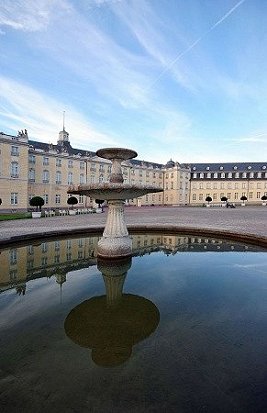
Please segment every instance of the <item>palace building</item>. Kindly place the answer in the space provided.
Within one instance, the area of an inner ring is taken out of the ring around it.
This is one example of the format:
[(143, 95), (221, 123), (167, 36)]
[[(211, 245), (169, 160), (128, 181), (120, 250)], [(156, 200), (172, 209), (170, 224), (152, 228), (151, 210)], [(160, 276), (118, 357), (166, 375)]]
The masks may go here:
[[(111, 162), (96, 156), (95, 152), (88, 150), (76, 149), (71, 146), (68, 132), (64, 128), (59, 133), (57, 144), (44, 143), (29, 139), (27, 130), (18, 132), (17, 137), (0, 132), (0, 200), (0, 212), (26, 211), (30, 209), (29, 200), (36, 195), (43, 197), (45, 203), (44, 208), (57, 210), (63, 208), (67, 208), (68, 188), (73, 185), (107, 182), (111, 171)], [(204, 205), (207, 196), (211, 196), (213, 205), (221, 205), (221, 197), (227, 197), (229, 202), (240, 203), (241, 196), (246, 196), (248, 204), (261, 204), (261, 197), (267, 194), (267, 162), (237, 163), (211, 163), (187, 164), (176, 162), (171, 160), (165, 165), (159, 163), (132, 159), (122, 164), (125, 183), (160, 186), (164, 189), (162, 193), (149, 194), (137, 199), (127, 199), (127, 205)], [(85, 208), (94, 206), (94, 200), (87, 197), (79, 196), (77, 208)]]

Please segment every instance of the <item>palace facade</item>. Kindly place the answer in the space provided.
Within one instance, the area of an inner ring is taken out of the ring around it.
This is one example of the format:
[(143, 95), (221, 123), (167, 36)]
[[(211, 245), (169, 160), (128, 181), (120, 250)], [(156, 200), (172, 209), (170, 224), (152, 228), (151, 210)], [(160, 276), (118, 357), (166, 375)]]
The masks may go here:
[[(64, 128), (59, 133), (57, 144), (44, 143), (28, 139), (27, 130), (18, 132), (17, 137), (0, 132), (0, 197), (1, 201), (0, 212), (26, 211), (30, 209), (29, 201), (34, 195), (42, 196), (45, 203), (44, 208), (57, 210), (67, 208), (68, 188), (73, 185), (107, 182), (111, 171), (111, 165), (110, 161), (97, 157), (95, 153), (89, 150), (76, 149), (71, 146), (68, 133)], [(145, 195), (140, 198), (127, 200), (127, 205), (204, 205), (207, 195), (212, 198), (211, 205), (221, 205), (221, 197), (227, 197), (229, 202), (236, 203), (241, 203), (240, 198), (245, 195), (249, 204), (262, 204), (261, 197), (267, 194), (267, 162), (184, 164), (170, 160), (166, 165), (158, 163), (133, 159), (122, 164), (125, 183), (161, 186), (164, 192)], [(77, 208), (85, 208), (95, 206), (94, 201), (88, 197), (79, 196)]]

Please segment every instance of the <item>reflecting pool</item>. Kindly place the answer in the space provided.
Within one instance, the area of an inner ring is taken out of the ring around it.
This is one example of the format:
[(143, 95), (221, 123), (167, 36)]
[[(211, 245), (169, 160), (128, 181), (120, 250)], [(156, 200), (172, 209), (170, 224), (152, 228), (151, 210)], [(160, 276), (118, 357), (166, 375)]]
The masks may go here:
[(177, 412), (267, 412), (267, 252), (257, 247), (223, 240), (174, 234), (133, 234), (133, 258), (107, 262), (96, 259), (97, 236), (53, 240), (0, 250), (0, 329), (1, 355), (0, 386), (1, 412)]

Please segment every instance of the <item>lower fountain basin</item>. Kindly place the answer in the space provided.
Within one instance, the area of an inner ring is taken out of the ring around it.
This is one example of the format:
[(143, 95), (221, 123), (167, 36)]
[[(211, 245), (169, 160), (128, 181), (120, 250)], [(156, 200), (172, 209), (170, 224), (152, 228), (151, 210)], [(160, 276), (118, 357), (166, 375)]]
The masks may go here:
[(0, 249), (0, 296), (1, 376), (0, 389), (3, 412), (86, 411), (123, 413), (127, 411), (180, 412), (235, 412), (246, 413), (267, 411), (266, 389), (267, 341), (267, 303), (266, 299), (267, 279), (266, 275), (267, 259), (266, 249), (251, 245), (207, 236), (158, 232), (133, 234), (132, 239), (132, 258), (117, 261), (97, 260), (96, 255), (97, 243), (101, 235), (59, 239)]

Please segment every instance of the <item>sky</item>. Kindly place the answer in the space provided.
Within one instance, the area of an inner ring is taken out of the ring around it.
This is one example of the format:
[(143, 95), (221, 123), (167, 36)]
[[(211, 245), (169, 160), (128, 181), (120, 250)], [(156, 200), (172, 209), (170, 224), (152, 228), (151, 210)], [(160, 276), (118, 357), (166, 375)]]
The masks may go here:
[(65, 128), (69, 133), (72, 147), (94, 151), (106, 147), (125, 147), (137, 151), (138, 159), (163, 163), (171, 159), (180, 162), (266, 162), (267, 141), (267, 0), (2, 0), (0, 6), (0, 131), (13, 135), (26, 127), (30, 139), (56, 144), (65, 113)]

